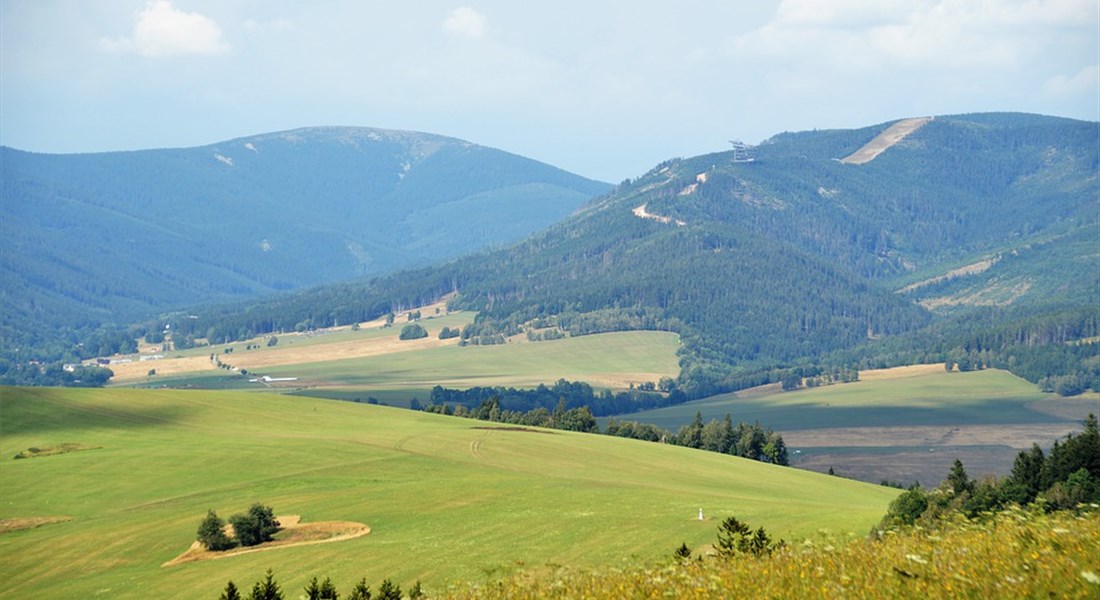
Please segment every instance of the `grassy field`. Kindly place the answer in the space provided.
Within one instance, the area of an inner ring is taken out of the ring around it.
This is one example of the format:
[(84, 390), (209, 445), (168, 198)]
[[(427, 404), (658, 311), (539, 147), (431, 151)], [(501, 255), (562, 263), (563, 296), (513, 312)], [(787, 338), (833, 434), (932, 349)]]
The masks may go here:
[[(270, 567), (293, 598), (312, 575), (330, 576), (342, 591), (363, 576), (375, 584), (387, 576), (407, 587), (420, 578), (429, 590), (552, 564), (581, 568), (630, 566), (663, 558), (682, 542), (697, 548), (713, 541), (718, 520), (732, 514), (790, 540), (813, 535), (821, 527), (864, 534), (883, 513), (895, 490), (683, 448), (585, 434), (484, 429), (481, 422), (369, 405), (242, 392), (1, 388), (0, 401), (0, 521), (41, 525), (23, 530), (0, 529), (0, 596), (16, 598), (215, 598), (229, 578), (247, 587)], [(168, 567), (161, 566), (187, 549), (206, 510), (214, 507), (224, 518), (258, 501), (274, 506), (276, 513), (301, 515), (304, 522), (351, 521), (369, 525), (370, 535), (336, 543), (288, 548)], [(72, 443), (94, 449), (16, 460), (17, 452)], [(696, 520), (700, 506), (708, 519)]]
[(838, 473), (870, 481), (891, 480), (907, 484), (914, 481), (935, 485), (944, 476), (955, 457), (961, 458), (975, 476), (987, 473), (1006, 474), (1017, 452), (1036, 443), (1048, 447), (1054, 440), (1080, 428), (1079, 421), (1089, 412), (1100, 412), (1100, 397), (1094, 394), (1068, 399), (1041, 392), (1035, 386), (1004, 371), (946, 372), (941, 365), (922, 365), (862, 373), (859, 382), (785, 392), (777, 386), (716, 396), (682, 405), (620, 416), (625, 419), (649, 422), (674, 431), (700, 413), (705, 421), (731, 414), (734, 421), (759, 422), (783, 433), (795, 465), (824, 472), (832, 466)]
[[(441, 341), (433, 337), (407, 341), (398, 341), (399, 328), (336, 333), (309, 340), (279, 338), (278, 347), (243, 351), (244, 344), (234, 345), (241, 348), (220, 358), (226, 363), (274, 377), (296, 377), (297, 381), (278, 384), (279, 389), (309, 390), (318, 394), (353, 397), (386, 396), (398, 404), (414, 396), (425, 401), (431, 388), (438, 384), (451, 387), (496, 386), (532, 387), (542, 383), (551, 384), (561, 378), (585, 381), (596, 387), (619, 388), (678, 374), (678, 336), (672, 333), (647, 331), (617, 332), (540, 342), (513, 341), (503, 345), (459, 347), (456, 340)], [(186, 372), (168, 376), (124, 378), (117, 384), (146, 386), (248, 388), (247, 377), (232, 375), (224, 370), (210, 369), (199, 372)], [(461, 314), (423, 321), (433, 335)], [(254, 390), (263, 387), (259, 384), (250, 384)]]
[(679, 345), (678, 336), (668, 332), (633, 331), (600, 334), (533, 343), (519, 342), (502, 345), (461, 347), (450, 345), (409, 352), (397, 352), (347, 360), (307, 363), (266, 369), (273, 376), (298, 376), (306, 385), (332, 383), (364, 389), (429, 389), (437, 384), (463, 388), (494, 385), (513, 386), (533, 386), (543, 382), (549, 384), (561, 378), (586, 381), (597, 387), (626, 387), (631, 382), (657, 381), (663, 376), (675, 376), (679, 370), (675, 353)]

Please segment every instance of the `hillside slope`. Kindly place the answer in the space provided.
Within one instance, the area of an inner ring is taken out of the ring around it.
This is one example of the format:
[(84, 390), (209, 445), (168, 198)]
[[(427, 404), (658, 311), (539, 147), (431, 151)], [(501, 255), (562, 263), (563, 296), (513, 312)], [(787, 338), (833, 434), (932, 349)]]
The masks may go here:
[[(553, 565), (614, 567), (666, 559), (683, 542), (695, 549), (713, 541), (719, 520), (731, 514), (794, 542), (823, 528), (862, 535), (881, 517), (897, 490), (668, 445), (559, 431), (493, 429), (478, 421), (367, 405), (252, 393), (0, 388), (0, 450), (4, 486), (0, 522), (42, 523), (66, 516), (69, 520), (0, 534), (0, 596), (27, 598), (89, 597), (101, 592), (116, 598), (215, 598), (229, 579), (246, 586), (269, 567), (292, 595), (314, 575), (329, 576), (341, 591), (365, 576), (374, 588), (385, 577), (406, 587), (419, 578), (429, 590), (442, 590), (452, 582)], [(371, 527), (369, 535), (341, 542), (282, 549), (167, 567), (160, 566), (188, 548), (207, 509), (225, 517), (244, 510), (261, 501), (282, 515), (301, 515), (303, 522), (352, 521)], [(17, 461), (10, 457), (29, 448), (55, 447), (67, 442), (85, 449)]]
[(427, 264), (495, 244), (513, 241), (563, 218), (609, 186), (525, 158), (451, 138), (421, 133), (345, 127), (303, 129), (248, 137), (196, 148), (70, 155), (41, 155), (0, 147), (0, 236), (3, 240), (0, 268), (5, 329), (26, 329), (40, 324), (74, 326), (103, 321), (123, 322), (169, 308), (285, 290)]

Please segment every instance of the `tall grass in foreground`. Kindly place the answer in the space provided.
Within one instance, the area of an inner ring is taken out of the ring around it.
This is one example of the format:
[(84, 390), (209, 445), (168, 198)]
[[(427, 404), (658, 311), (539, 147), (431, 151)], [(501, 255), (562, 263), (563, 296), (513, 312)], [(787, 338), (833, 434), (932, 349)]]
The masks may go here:
[(1100, 512), (1094, 507), (1079, 514), (1067, 511), (1051, 515), (1014, 508), (983, 520), (968, 521), (960, 517), (933, 530), (915, 528), (886, 533), (880, 540), (835, 540), (825, 531), (817, 539), (789, 545), (769, 557), (743, 556), (729, 560), (711, 557), (643, 569), (581, 572), (564, 569), (522, 576), (484, 585), (450, 589), (445, 598), (678, 598), (978, 598), (1100, 598)]

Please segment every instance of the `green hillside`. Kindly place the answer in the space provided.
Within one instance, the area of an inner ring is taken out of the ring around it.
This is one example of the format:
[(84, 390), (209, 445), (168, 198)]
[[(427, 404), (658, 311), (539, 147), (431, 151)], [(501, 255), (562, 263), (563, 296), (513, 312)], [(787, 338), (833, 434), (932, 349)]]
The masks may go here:
[[(732, 514), (790, 540), (812, 535), (820, 528), (864, 534), (883, 513), (895, 490), (688, 449), (592, 435), (480, 428), (483, 422), (349, 403), (247, 393), (3, 388), (0, 392), (0, 517), (5, 525), (37, 517), (64, 517), (70, 520), (0, 534), (0, 596), (24, 598), (91, 597), (102, 593), (114, 598), (214, 598), (229, 578), (246, 586), (270, 566), (286, 590), (299, 591), (311, 575), (329, 575), (342, 591), (363, 576), (376, 583), (387, 576), (407, 586), (419, 577), (430, 590), (548, 564), (615, 567), (664, 558), (683, 541), (695, 548), (712, 541), (718, 519)], [(210, 507), (226, 517), (258, 501), (271, 505), (279, 515), (300, 514), (304, 522), (357, 521), (372, 528), (366, 537), (165, 567), (160, 566), (187, 549), (203, 516)], [(67, 442), (85, 449), (21, 460), (11, 458), (29, 448), (57, 447)], [(696, 520), (700, 506), (708, 520)]]

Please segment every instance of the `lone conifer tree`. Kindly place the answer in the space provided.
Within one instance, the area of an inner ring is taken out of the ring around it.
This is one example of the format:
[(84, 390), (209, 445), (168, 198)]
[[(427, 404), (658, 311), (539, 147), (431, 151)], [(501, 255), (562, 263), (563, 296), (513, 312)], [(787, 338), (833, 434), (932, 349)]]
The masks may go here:
[(250, 593), (249, 600), (284, 600), (284, 597), (278, 585), (274, 580), (272, 570), (268, 569), (264, 580), (255, 583)]

